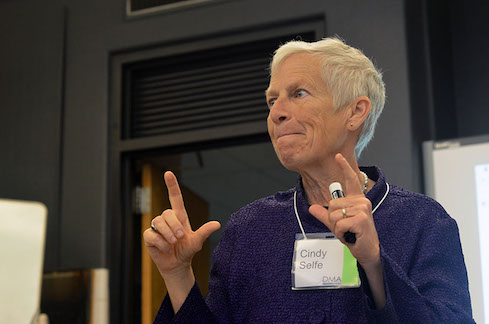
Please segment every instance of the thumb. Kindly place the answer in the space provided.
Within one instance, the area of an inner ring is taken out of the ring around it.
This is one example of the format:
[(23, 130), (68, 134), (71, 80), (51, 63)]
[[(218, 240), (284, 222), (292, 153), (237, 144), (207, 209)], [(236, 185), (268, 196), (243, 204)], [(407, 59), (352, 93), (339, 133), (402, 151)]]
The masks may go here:
[(220, 229), (221, 225), (218, 221), (210, 221), (201, 226), (195, 233), (197, 234), (200, 239), (202, 245), (206, 241), (211, 234), (219, 229)]
[(329, 213), (327, 209), (320, 205), (315, 204), (309, 207), (309, 212), (315, 217), (329, 228), (331, 229), (329, 219)]

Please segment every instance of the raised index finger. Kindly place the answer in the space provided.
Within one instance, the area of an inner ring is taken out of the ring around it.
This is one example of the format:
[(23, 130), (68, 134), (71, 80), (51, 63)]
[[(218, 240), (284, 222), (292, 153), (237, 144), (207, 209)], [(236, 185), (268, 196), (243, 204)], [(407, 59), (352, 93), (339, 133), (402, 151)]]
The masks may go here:
[(164, 175), (164, 179), (168, 190), (169, 200), (170, 200), (171, 208), (177, 213), (177, 217), (182, 213), (186, 213), (186, 212), (180, 188), (176, 177), (171, 171), (167, 171)]
[(348, 162), (342, 155), (343, 154), (338, 153), (335, 157), (335, 161), (339, 166), (342, 171), (344, 178), (344, 186), (345, 195), (348, 196), (362, 195), (363, 193), (362, 189), (359, 182), (357, 174), (353, 170)]

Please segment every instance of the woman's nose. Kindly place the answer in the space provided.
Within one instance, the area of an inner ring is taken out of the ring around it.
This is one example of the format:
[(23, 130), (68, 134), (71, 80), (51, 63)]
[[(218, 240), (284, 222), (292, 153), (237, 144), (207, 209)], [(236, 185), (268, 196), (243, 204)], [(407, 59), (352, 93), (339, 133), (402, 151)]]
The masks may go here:
[(279, 98), (277, 98), (274, 103), (273, 106), (271, 106), (270, 110), (269, 115), (271, 119), (274, 123), (278, 124), (288, 119), (290, 116), (289, 108), (287, 103), (283, 100)]

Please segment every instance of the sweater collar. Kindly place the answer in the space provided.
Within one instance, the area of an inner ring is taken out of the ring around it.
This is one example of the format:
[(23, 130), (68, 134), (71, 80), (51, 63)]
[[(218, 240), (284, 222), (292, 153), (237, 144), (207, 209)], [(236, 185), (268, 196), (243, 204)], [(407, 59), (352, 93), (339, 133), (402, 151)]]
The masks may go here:
[(365, 196), (370, 200), (372, 204), (372, 210), (375, 209), (384, 196), (387, 190), (387, 186), (385, 177), (382, 171), (379, 167), (375, 166), (371, 166), (367, 167), (360, 167), (361, 171), (365, 172), (370, 179), (376, 182), (369, 192)]

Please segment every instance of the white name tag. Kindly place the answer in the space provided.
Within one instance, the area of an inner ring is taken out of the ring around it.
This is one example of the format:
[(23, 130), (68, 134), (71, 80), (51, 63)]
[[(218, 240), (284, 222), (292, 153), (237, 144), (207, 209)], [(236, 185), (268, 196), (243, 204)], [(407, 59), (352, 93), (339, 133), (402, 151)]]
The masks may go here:
[(308, 239), (303, 239), (303, 234), (297, 234), (295, 244), (292, 268), (292, 289), (322, 289), (347, 288), (360, 287), (360, 281), (358, 272), (356, 259), (352, 256), (350, 250), (343, 244), (331, 233), (311, 233), (306, 235)]

